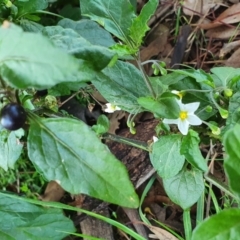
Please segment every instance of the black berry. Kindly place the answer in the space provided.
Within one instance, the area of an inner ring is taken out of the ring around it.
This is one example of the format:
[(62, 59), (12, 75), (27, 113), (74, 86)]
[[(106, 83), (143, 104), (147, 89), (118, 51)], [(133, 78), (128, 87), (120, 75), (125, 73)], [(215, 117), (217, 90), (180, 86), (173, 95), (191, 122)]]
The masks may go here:
[(20, 105), (16, 103), (10, 103), (8, 104), (2, 108), (0, 116), (0, 121), (2, 126), (7, 129), (10, 130), (16, 130), (22, 127), (23, 127), (24, 124), (26, 120), (26, 113), (23, 107)]

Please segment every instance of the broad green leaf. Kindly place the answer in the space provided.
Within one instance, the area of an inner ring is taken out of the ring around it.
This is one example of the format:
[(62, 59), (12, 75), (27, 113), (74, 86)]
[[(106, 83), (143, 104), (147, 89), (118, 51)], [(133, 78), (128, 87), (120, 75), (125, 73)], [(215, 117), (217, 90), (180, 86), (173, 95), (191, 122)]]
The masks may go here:
[(177, 119), (180, 111), (179, 106), (176, 101), (176, 97), (172, 95), (169, 97), (165, 98), (161, 98), (158, 100), (155, 99), (151, 97), (142, 97), (138, 98), (138, 103), (147, 110), (153, 113), (158, 118), (159, 118)]
[(44, 27), (40, 24), (29, 20), (23, 19), (21, 21), (20, 19), (20, 24), (24, 31), (29, 32), (41, 32)]
[(230, 83), (233, 78), (240, 75), (240, 69), (231, 67), (215, 67), (211, 69), (211, 72), (218, 78), (213, 78), (215, 83), (216, 87), (226, 87), (230, 85), (229, 83)]
[(144, 82), (143, 77), (139, 70), (136, 67), (129, 63), (121, 61), (117, 61), (117, 63), (112, 67), (108, 67), (102, 70), (102, 73), (97, 74), (96, 78), (92, 79), (92, 82), (104, 98), (109, 102), (120, 107), (120, 108), (129, 112), (134, 113), (138, 112), (142, 110), (140, 106), (137, 101), (138, 97), (149, 95), (149, 92)]
[(186, 76), (175, 72), (171, 72), (173, 73), (168, 73), (168, 74), (163, 76), (157, 77), (162, 84), (170, 86), (168, 85), (170, 85), (178, 83), (178, 82), (184, 80), (182, 79), (186, 78)]
[(166, 93), (168, 89), (168, 85), (163, 84), (160, 80), (159, 77), (149, 77), (150, 82), (152, 86), (152, 88), (153, 88), (156, 95), (156, 98), (159, 98), (165, 91)]
[(18, 17), (20, 18), (24, 16), (25, 14), (29, 13), (33, 13), (37, 11), (38, 10), (42, 10), (47, 8), (48, 6), (48, 0), (31, 0), (27, 1), (15, 1), (14, 3), (18, 8)]
[[(78, 80), (73, 76), (77, 74), (80, 68), (79, 66), (80, 62), (61, 50), (56, 48), (47, 38), (39, 34), (23, 32), (22, 30), (14, 25), (12, 25), (8, 28), (0, 28), (0, 35), (1, 42), (0, 47), (0, 74), (3, 80), (12, 86), (20, 89), (33, 87), (37, 89), (45, 89), (62, 82), (72, 82)], [(85, 63), (81, 68), (86, 67)]]
[(109, 47), (115, 44), (115, 43), (110, 33), (105, 30), (106, 29), (101, 28), (98, 24), (91, 20), (84, 19), (79, 21), (74, 21), (70, 19), (62, 19), (62, 20), (58, 22), (58, 25), (64, 28), (68, 28), (72, 29), (76, 32), (82, 37), (89, 41), (90, 43), (94, 45), (98, 45), (106, 47)]
[(0, 239), (12, 240), (16, 239), (21, 240), (29, 239), (40, 240), (57, 240), (62, 239), (68, 235), (63, 232), (75, 232), (75, 229), (71, 220), (67, 217), (65, 217), (61, 209), (56, 209), (39, 207), (35, 205), (6, 196), (2, 192), (0, 195)]
[(229, 183), (231, 189), (240, 196), (240, 187), (239, 183), (240, 175), (239, 168), (240, 170), (240, 150), (239, 152), (240, 146), (240, 137), (239, 139), (240, 133), (240, 124), (238, 124), (232, 128), (225, 134), (223, 143), (224, 143), (225, 150), (227, 154), (227, 156), (224, 160), (224, 167)]
[(85, 61), (90, 69), (88, 70), (94, 69), (98, 71), (101, 70), (107, 66), (115, 56), (115, 53), (110, 50), (106, 48), (101, 46), (93, 45), (88, 41), (80, 36), (78, 33), (71, 29), (66, 29), (59, 26), (51, 26), (47, 27), (43, 30), (43, 34), (49, 37), (57, 47), (61, 48), (68, 52), (68, 53), (73, 54), (78, 58)]
[(12, 168), (13, 170), (15, 162), (17, 161), (22, 151), (23, 145), (24, 144), (20, 143), (19, 138), (15, 135), (15, 131), (10, 132), (4, 129), (1, 129), (0, 134), (0, 167), (1, 167), (6, 171), (9, 169), (7, 168)]
[(191, 240), (201, 240), (205, 239), (212, 240), (238, 240), (240, 235), (240, 221), (239, 223), (240, 215), (240, 209), (225, 209), (219, 213), (210, 217), (206, 219), (195, 228), (193, 232)]
[(67, 4), (67, 1), (64, 5), (64, 6), (59, 12), (59, 14), (65, 18), (65, 19), (74, 20), (79, 20), (81, 17), (81, 11), (79, 7), (74, 7), (70, 4)]
[(150, 154), (150, 159), (152, 164), (154, 168), (157, 172), (160, 177), (164, 179), (173, 177), (179, 173), (182, 168), (184, 164), (185, 160), (184, 156), (180, 154), (181, 139), (181, 135), (170, 135), (168, 136), (161, 136), (158, 140), (158, 141), (153, 144), (153, 148), (151, 153)]
[(229, 129), (230, 129), (236, 125), (237, 123), (240, 124), (240, 92), (236, 92), (230, 99), (228, 109), (229, 114), (227, 119), (226, 122), (226, 128)]
[(92, 129), (99, 135), (103, 134), (107, 132), (108, 132), (110, 125), (110, 123), (108, 117), (105, 115), (100, 115), (97, 120), (97, 124), (92, 126)]
[(129, 41), (129, 30), (132, 24), (133, 19), (136, 17), (133, 7), (128, 0), (121, 0), (117, 1), (113, 0), (80, 0), (81, 9), (82, 15), (86, 16), (97, 22), (102, 26), (108, 31), (120, 39), (125, 43)]
[(159, 3), (159, 0), (149, 0), (143, 7), (139, 15), (135, 18), (134, 19), (130, 28), (130, 36), (133, 41), (135, 45), (135, 48), (139, 48), (141, 45), (143, 38), (148, 30), (150, 30), (150, 28), (148, 26), (148, 22), (150, 18), (154, 13)]
[(83, 193), (97, 198), (123, 206), (135, 208), (138, 207), (138, 198), (130, 181), (125, 166), (112, 155), (106, 145), (102, 144), (98, 137), (86, 124), (81, 121), (66, 118), (50, 119), (40, 119), (35, 117), (30, 126), (28, 138), (28, 151), (29, 157), (36, 167), (38, 171), (42, 173), (48, 181), (56, 179), (65, 190), (73, 194)]
[(174, 203), (178, 204), (181, 208), (185, 209), (189, 209), (192, 205), (196, 203), (204, 190), (204, 182), (202, 174), (203, 173), (196, 169), (189, 170), (187, 169), (183, 169), (182, 171), (178, 173), (179, 174), (171, 178), (163, 179), (164, 188), (167, 194)]
[(181, 154), (183, 154), (189, 163), (193, 165), (195, 167), (204, 172), (206, 172), (208, 168), (205, 160), (203, 157), (199, 148), (199, 144), (200, 140), (197, 132), (194, 131), (190, 129), (187, 135), (183, 137), (181, 145), (181, 151), (180, 149)]
[(212, 79), (211, 75), (200, 69), (194, 70), (196, 69), (186, 69), (182, 70), (180, 69), (176, 69), (178, 70), (174, 70), (174, 72), (187, 76), (194, 78), (196, 81), (197, 82), (202, 82), (207, 84), (208, 85), (212, 87), (214, 87), (213, 79)]

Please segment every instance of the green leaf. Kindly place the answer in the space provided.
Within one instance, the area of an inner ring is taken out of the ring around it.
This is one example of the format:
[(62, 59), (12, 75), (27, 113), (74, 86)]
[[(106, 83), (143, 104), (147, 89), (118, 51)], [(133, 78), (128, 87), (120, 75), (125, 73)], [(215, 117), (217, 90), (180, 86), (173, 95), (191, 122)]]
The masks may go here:
[(223, 141), (225, 149), (227, 156), (224, 160), (224, 167), (229, 183), (230, 188), (236, 193), (240, 196), (240, 187), (239, 183), (240, 175), (239, 168), (240, 170), (240, 160), (239, 162), (240, 156), (240, 150), (239, 152), (240, 146), (240, 137), (239, 139), (240, 133), (240, 126), (238, 123), (236, 126), (232, 128), (228, 131), (226, 133), (224, 136), (224, 141)]
[(131, 56), (136, 52), (132, 48), (127, 45), (122, 44), (118, 43), (114, 45), (109, 48), (114, 51), (116, 53), (117, 53), (120, 59), (133, 60), (134, 60), (134, 57)]
[(236, 125), (237, 123), (240, 124), (240, 92), (236, 92), (230, 99), (228, 109), (229, 115), (226, 121), (226, 128), (229, 129), (230, 129)]
[(159, 79), (159, 77), (149, 77), (150, 82), (152, 86), (152, 88), (153, 88), (156, 95), (156, 98), (159, 98), (162, 94), (168, 90), (168, 86), (162, 83)]
[(174, 72), (187, 76), (194, 78), (197, 81), (195, 82), (200, 82), (205, 83), (210, 86), (213, 87), (214, 87), (213, 79), (212, 79), (211, 75), (207, 73), (201, 69), (196, 69), (198, 70), (192, 69), (186, 69), (182, 70), (180, 69), (176, 69), (178, 70), (174, 70)]
[(166, 93), (164, 93), (159, 100), (157, 100), (151, 97), (142, 97), (138, 98), (138, 103), (147, 110), (153, 113), (157, 118), (161, 118), (176, 119), (179, 117), (180, 108), (176, 101), (176, 97), (172, 94)]
[(63, 232), (76, 232), (72, 222), (69, 218), (64, 216), (61, 209), (56, 209), (39, 207), (35, 205), (6, 196), (2, 194), (0, 196), (0, 239), (14, 240), (15, 239), (21, 240), (26, 239), (43, 240), (57, 240), (62, 239), (68, 235)]
[(88, 16), (88, 17), (97, 22), (102, 26), (108, 31), (120, 39), (124, 42), (129, 42), (129, 30), (132, 24), (133, 19), (136, 17), (133, 7), (128, 0), (122, 0), (118, 1), (112, 0), (81, 0), (81, 7), (82, 15)]
[(200, 240), (204, 239), (219, 240), (224, 240), (228, 239), (235, 240), (239, 239), (240, 233), (240, 226), (239, 222), (240, 216), (240, 210), (238, 209), (225, 209), (219, 213), (208, 218), (201, 223), (194, 229), (193, 234), (191, 240)]
[(23, 88), (28, 88), (45, 89), (62, 82), (72, 82), (78, 80), (74, 77), (78, 72), (79, 68), (79, 61), (61, 50), (56, 48), (47, 38), (39, 34), (23, 32), (22, 30), (14, 25), (11, 25), (9, 29), (1, 28), (0, 33), (1, 44), (0, 45), (0, 74), (4, 81), (14, 87), (22, 89)]
[(109, 120), (106, 115), (100, 115), (97, 120), (97, 125), (93, 125), (92, 128), (98, 135), (104, 134), (105, 133), (109, 130), (110, 124)]
[(20, 19), (20, 24), (24, 31), (29, 32), (41, 32), (44, 27), (40, 24), (29, 20), (23, 19), (21, 21)]
[(240, 69), (235, 68), (231, 67), (215, 67), (211, 69), (211, 72), (218, 78), (213, 78), (215, 83), (216, 87), (226, 87), (230, 85), (229, 83), (230, 83), (233, 78), (240, 75)]
[(58, 47), (63, 49), (69, 53), (74, 55), (78, 58), (85, 61), (90, 71), (93, 69), (97, 71), (101, 70), (107, 66), (115, 57), (115, 53), (107, 48), (101, 46), (93, 45), (85, 39), (81, 37), (78, 33), (71, 29), (66, 29), (59, 26), (51, 26), (49, 27), (44, 27), (43, 34), (49, 37), (54, 43)]
[(181, 154), (183, 154), (189, 163), (193, 165), (195, 167), (204, 172), (206, 172), (208, 168), (207, 164), (200, 151), (199, 146), (200, 139), (197, 132), (194, 131), (190, 129), (187, 135), (183, 137), (181, 147), (181, 151), (180, 149)]
[(204, 182), (202, 174), (203, 173), (196, 169), (189, 170), (187, 169), (183, 169), (179, 174), (171, 178), (163, 179), (164, 188), (167, 194), (174, 203), (178, 204), (182, 208), (185, 210), (189, 208), (198, 201), (199, 198), (204, 190)]
[(31, 122), (28, 138), (28, 151), (29, 157), (36, 167), (45, 177), (48, 181), (56, 179), (65, 190), (73, 194), (83, 193), (97, 198), (123, 206), (135, 208), (138, 207), (138, 198), (130, 181), (125, 166), (112, 155), (106, 145), (102, 144), (98, 137), (86, 124), (81, 121), (66, 118), (50, 119), (41, 119), (34, 117), (35, 121)]
[(150, 153), (150, 159), (153, 166), (156, 170), (158, 174), (161, 178), (169, 178), (173, 177), (179, 173), (182, 168), (184, 164), (185, 160), (184, 156), (180, 154), (181, 136), (182, 135), (171, 135), (167, 136), (161, 136), (153, 145), (152, 153)]
[(126, 62), (118, 61), (114, 66), (103, 69), (102, 72), (97, 74), (96, 78), (92, 79), (92, 82), (104, 98), (109, 102), (120, 107), (120, 108), (129, 112), (134, 113), (138, 112), (142, 110), (137, 101), (138, 97), (149, 95), (149, 92), (144, 82), (143, 76), (137, 68), (131, 64)]
[(31, 0), (27, 1), (18, 1), (13, 3), (18, 7), (18, 16), (19, 18), (28, 13), (33, 13), (37, 11), (38, 10), (42, 10), (47, 8), (48, 6), (48, 0)]
[(165, 85), (170, 85), (180, 82), (178, 81), (182, 81), (185, 77), (186, 79), (186, 76), (175, 72), (171, 72), (173, 73), (168, 73), (168, 74), (163, 76), (157, 77), (155, 78), (158, 78), (161, 83)]
[(59, 12), (59, 14), (65, 18), (65, 19), (74, 20), (79, 20), (81, 17), (81, 12), (79, 7), (74, 7), (70, 4), (66, 4)]
[(0, 134), (0, 167), (1, 167), (6, 171), (9, 169), (7, 168), (12, 168), (13, 170), (15, 162), (17, 161), (22, 151), (23, 145), (24, 144), (21, 144), (18, 137), (16, 136), (15, 131), (10, 132), (4, 129), (1, 129)]
[(115, 42), (112, 37), (111, 34), (104, 29), (99, 26), (98, 24), (91, 20), (87, 20), (85, 19), (78, 21), (74, 21), (70, 19), (62, 19), (62, 20), (58, 22), (58, 25), (64, 28), (68, 28), (72, 29), (76, 32), (82, 37), (89, 41), (90, 43), (94, 45), (98, 45), (106, 47), (109, 47), (115, 44)]
[(143, 7), (139, 15), (140, 16), (135, 17), (130, 28), (130, 36), (133, 41), (135, 45), (135, 48), (138, 49), (141, 45), (143, 38), (148, 30), (150, 29), (148, 26), (148, 22), (150, 18), (154, 13), (159, 3), (159, 0), (149, 0)]

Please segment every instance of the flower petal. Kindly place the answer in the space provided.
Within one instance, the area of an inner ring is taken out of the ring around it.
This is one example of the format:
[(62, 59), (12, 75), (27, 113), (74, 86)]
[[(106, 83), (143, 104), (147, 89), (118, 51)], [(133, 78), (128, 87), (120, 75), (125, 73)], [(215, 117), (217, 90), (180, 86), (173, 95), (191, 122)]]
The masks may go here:
[(180, 119), (178, 123), (178, 128), (179, 130), (183, 135), (187, 135), (189, 126), (189, 124), (187, 120), (181, 121)]
[(195, 112), (198, 108), (200, 104), (200, 102), (192, 102), (194, 103), (185, 104), (184, 109), (185, 107), (184, 111), (185, 110), (190, 114)]
[(179, 120), (180, 119), (165, 119), (161, 122), (168, 124), (178, 124)]
[(189, 124), (194, 126), (201, 125), (202, 124), (202, 120), (197, 116), (194, 114), (189, 114), (187, 120), (189, 123)]
[(159, 139), (155, 136), (153, 136), (153, 142), (157, 142)]

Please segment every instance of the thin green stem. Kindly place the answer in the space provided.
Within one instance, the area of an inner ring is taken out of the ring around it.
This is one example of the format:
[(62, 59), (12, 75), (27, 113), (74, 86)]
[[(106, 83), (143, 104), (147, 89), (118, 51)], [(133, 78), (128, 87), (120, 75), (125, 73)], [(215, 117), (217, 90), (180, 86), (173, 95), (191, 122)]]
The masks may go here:
[(148, 77), (143, 68), (139, 59), (140, 59), (139, 54), (138, 57), (135, 58), (136, 61), (139, 69), (141, 71), (144, 81), (146, 85), (149, 90), (149, 91), (154, 98), (156, 97), (156, 95), (153, 89)]
[(184, 209), (183, 216), (184, 230), (185, 234), (185, 238), (186, 240), (190, 240), (191, 239), (192, 231), (192, 227), (190, 213), (190, 209), (186, 209), (185, 211)]
[(204, 90), (190, 89), (186, 89), (188, 90), (183, 90), (183, 92), (207, 92), (205, 93), (213, 92), (213, 90)]
[(145, 223), (149, 225), (151, 225), (150, 221), (149, 221), (143, 213), (142, 210), (142, 204), (148, 192), (152, 186), (156, 178), (156, 175), (153, 175), (149, 181), (142, 194), (140, 201), (139, 213), (141, 220)]
[(211, 186), (207, 184), (205, 185), (208, 186), (209, 190), (209, 193), (211, 197), (213, 203), (216, 213), (219, 213), (221, 211), (221, 207), (219, 206), (218, 201), (215, 194), (214, 195), (214, 191), (213, 191)]
[(203, 191), (199, 199), (198, 200), (197, 205), (196, 220), (196, 225), (197, 225), (203, 221), (204, 217), (204, 202), (205, 192)]
[(56, 17), (64, 19), (64, 17), (58, 14), (57, 14), (50, 12), (42, 10), (37, 10), (36, 13), (48, 14), (49, 15), (56, 16)]
[(218, 103), (215, 101), (212, 90), (210, 93), (210, 97), (214, 105), (215, 105), (218, 110), (220, 110)]
[(207, 181), (211, 183), (218, 188), (224, 192), (228, 195), (237, 200), (238, 201), (240, 200), (237, 196), (233, 194), (227, 185), (221, 182), (217, 179), (211, 174), (207, 174), (209, 175), (204, 175), (204, 177)]
[(119, 136), (120, 135), (109, 134), (111, 133), (107, 133), (102, 136), (103, 139), (107, 139), (121, 143), (123, 143), (131, 146), (136, 147), (149, 152), (150, 150), (148, 144), (144, 142), (140, 141), (127, 138)]

